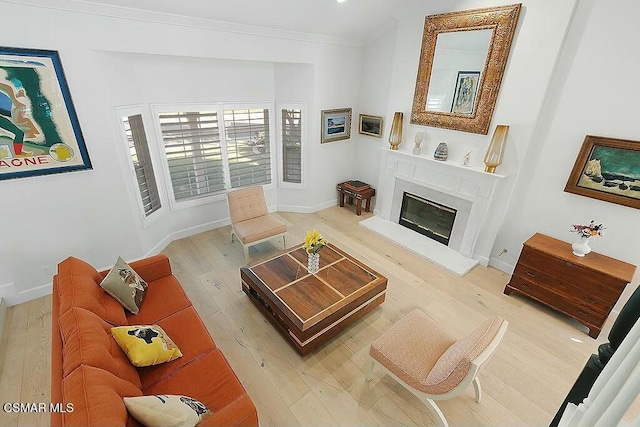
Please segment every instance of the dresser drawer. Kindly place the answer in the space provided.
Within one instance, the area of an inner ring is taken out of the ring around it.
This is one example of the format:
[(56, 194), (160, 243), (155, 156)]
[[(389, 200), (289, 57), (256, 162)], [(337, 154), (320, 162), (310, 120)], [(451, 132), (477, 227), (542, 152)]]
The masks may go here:
[(539, 285), (519, 276), (513, 275), (509, 285), (519, 293), (529, 296), (579, 320), (583, 320), (590, 324), (599, 325), (603, 325), (608, 313), (600, 313), (578, 303), (578, 302), (563, 295), (553, 292), (547, 288)]
[(603, 300), (615, 303), (619, 297), (627, 283), (624, 283), (619, 280), (565, 260), (556, 258), (552, 256), (527, 247), (525, 246), (520, 257), (519, 263), (537, 270), (545, 272), (548, 276), (554, 277), (563, 282), (568, 283), (582, 290), (584, 295), (593, 296), (597, 296)]
[(617, 298), (613, 299), (606, 299), (599, 295), (594, 295), (586, 289), (580, 286), (562, 281), (539, 270), (523, 264), (518, 264), (513, 274), (528, 281), (545, 288), (552, 292), (563, 295), (566, 298), (574, 300), (578, 305), (606, 314), (611, 310)]

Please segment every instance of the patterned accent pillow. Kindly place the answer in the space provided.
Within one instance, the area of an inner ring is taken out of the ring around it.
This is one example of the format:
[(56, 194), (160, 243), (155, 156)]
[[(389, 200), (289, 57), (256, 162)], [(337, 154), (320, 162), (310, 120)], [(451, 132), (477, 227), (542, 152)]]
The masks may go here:
[(182, 356), (181, 352), (175, 343), (172, 341), (161, 327), (156, 325), (132, 325), (111, 328), (111, 332), (114, 338), (120, 347), (125, 353), (133, 365), (137, 367), (156, 365), (174, 360)]
[(102, 281), (100, 285), (103, 289), (120, 303), (125, 308), (133, 314), (138, 314), (141, 305), (148, 286), (148, 284), (119, 256), (117, 262)]
[(152, 396), (130, 397), (123, 398), (125, 405), (130, 415), (141, 423), (148, 427), (161, 426), (194, 426), (205, 420), (214, 414), (208, 407), (197, 400), (186, 396), (174, 395), (150, 395)]

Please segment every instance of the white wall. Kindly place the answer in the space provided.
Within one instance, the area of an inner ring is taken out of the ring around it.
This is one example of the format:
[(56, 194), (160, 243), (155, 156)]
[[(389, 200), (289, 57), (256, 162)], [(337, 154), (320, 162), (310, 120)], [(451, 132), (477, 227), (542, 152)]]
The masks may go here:
[[(552, 90), (545, 104), (545, 111), (535, 129), (535, 142), (530, 146), (504, 223), (497, 238), (494, 253), (504, 247), (509, 252), (499, 258), (506, 267), (515, 265), (523, 242), (535, 232), (541, 232), (565, 241), (573, 242), (576, 237), (570, 231), (570, 224), (578, 223), (587, 224), (592, 218), (606, 227), (604, 237), (592, 239), (592, 250), (636, 265), (640, 264), (640, 211), (635, 209), (563, 192), (563, 190), (585, 136), (593, 135), (636, 140), (640, 140), (635, 93), (628, 71), (640, 68), (640, 57), (633, 52), (632, 41), (640, 39), (640, 30), (635, 19), (640, 13), (640, 4), (631, 0), (594, 0), (580, 2), (552, 84)], [(627, 291), (627, 296), (637, 285), (640, 278), (636, 271), (636, 277)]]
[[(510, 130), (504, 163), (499, 169), (499, 173), (508, 175), (494, 201), (500, 208), (488, 221), (487, 226), (480, 234), (476, 248), (477, 252), (488, 258), (493, 247), (493, 236), (501, 225), (518, 172), (526, 161), (525, 154), (532, 141), (532, 136), (572, 13), (576, 0), (532, 0), (523, 5), (493, 118), (489, 136), (409, 124), (409, 120), (415, 87), (425, 16), (433, 14), (510, 4), (511, 2), (492, 0), (459, 0), (447, 2), (423, 2), (399, 20), (397, 29), (383, 36), (395, 40), (388, 100), (385, 115), (389, 124), (394, 111), (402, 111), (405, 115), (403, 141), (399, 149), (403, 151), (412, 152), (415, 133), (423, 132), (422, 156), (432, 156), (439, 142), (448, 143), (450, 160), (461, 162), (465, 153), (471, 151), (471, 165), (483, 166), (482, 160), (496, 124), (510, 124)], [(361, 109), (378, 107), (375, 102), (361, 98)], [(370, 160), (379, 159), (379, 153), (366, 153)], [(382, 65), (386, 59), (377, 58), (378, 64)]]
[[(0, 16), (9, 17), (3, 25), (3, 46), (59, 50), (94, 170), (6, 181), (0, 183), (0, 197), (5, 201), (0, 216), (0, 223), (6, 224), (0, 249), (0, 293), (10, 302), (18, 302), (47, 293), (58, 262), (70, 255), (80, 257), (98, 267), (112, 265), (118, 255), (128, 259), (137, 258), (159, 249), (173, 237), (218, 225), (228, 217), (225, 201), (169, 213), (147, 229), (142, 229), (119, 138), (116, 131), (114, 107), (123, 104), (148, 104), (164, 102), (214, 101), (276, 100), (277, 63), (304, 64), (314, 71), (304, 74), (311, 92), (305, 92), (308, 113), (309, 175), (324, 177), (309, 182), (303, 207), (311, 209), (333, 205), (336, 200), (335, 184), (349, 175), (354, 149), (351, 140), (319, 145), (319, 118), (321, 109), (351, 107), (356, 105), (362, 54), (360, 48), (316, 42), (216, 30), (178, 18), (149, 14), (134, 20), (110, 16), (110, 9), (100, 8), (98, 13), (82, 13), (0, 2)], [(275, 206), (279, 197), (273, 192), (268, 195), (269, 203)], [(76, 3), (87, 12), (95, 6), (88, 3)], [(231, 77), (232, 84), (222, 84), (214, 79)], [(52, 0), (51, 6), (64, 7), (65, 2)], [(48, 265), (50, 274), (42, 270)]]

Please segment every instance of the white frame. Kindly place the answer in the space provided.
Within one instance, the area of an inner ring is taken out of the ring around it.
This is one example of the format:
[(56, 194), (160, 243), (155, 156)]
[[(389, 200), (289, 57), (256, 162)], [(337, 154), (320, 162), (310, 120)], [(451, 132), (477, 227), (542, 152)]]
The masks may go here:
[[(277, 158), (278, 162), (277, 166), (278, 180), (278, 184), (279, 188), (294, 189), (306, 189), (306, 164), (307, 142), (306, 132), (307, 130), (307, 120), (306, 105), (302, 102), (290, 102), (276, 101), (277, 119)], [(284, 182), (283, 162), (284, 164), (283, 153), (282, 121), (282, 109), (299, 109), (301, 112), (302, 127), (301, 125), (301, 183)]]
[[(116, 118), (118, 133), (122, 142), (122, 148), (123, 159), (129, 172), (128, 183), (130, 197), (134, 198), (140, 214), (142, 226), (145, 229), (157, 221), (166, 214), (167, 199), (165, 189), (161, 175), (164, 175), (156, 148), (157, 147), (155, 134), (149, 126), (148, 110), (141, 104), (136, 105), (118, 106), (114, 108), (114, 113)], [(143, 125), (145, 132), (156, 184), (158, 190), (161, 207), (150, 215), (145, 215), (144, 207), (142, 203), (141, 195), (131, 157), (128, 140), (122, 124), (122, 118), (139, 114), (143, 117)]]
[[(154, 119), (154, 126), (158, 136), (157, 141), (159, 150), (162, 156), (162, 166), (165, 185), (167, 189), (170, 209), (173, 211), (215, 202), (226, 200), (226, 192), (232, 189), (230, 185), (230, 177), (224, 128), (224, 109), (266, 109), (270, 110), (269, 119), (270, 130), (269, 134), (271, 177), (271, 183), (262, 185), (264, 190), (276, 189), (277, 171), (276, 162), (274, 155), (276, 149), (273, 129), (275, 125), (274, 108), (273, 102), (262, 102), (246, 102), (242, 103), (228, 102), (202, 103), (152, 104), (151, 108)], [(167, 159), (164, 152), (161, 128), (158, 114), (177, 111), (216, 111), (219, 125), (221, 150), (223, 158), (224, 190), (218, 193), (203, 196), (198, 198), (180, 201), (176, 201), (171, 180)]]

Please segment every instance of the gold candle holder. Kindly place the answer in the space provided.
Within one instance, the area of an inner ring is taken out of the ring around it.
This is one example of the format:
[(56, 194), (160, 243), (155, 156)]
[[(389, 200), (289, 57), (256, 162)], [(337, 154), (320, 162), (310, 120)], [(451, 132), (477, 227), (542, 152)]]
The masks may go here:
[(403, 119), (403, 112), (395, 112), (393, 120), (390, 134), (389, 138), (390, 148), (392, 150), (397, 150), (399, 145), (402, 141)]
[(484, 158), (484, 162), (486, 166), (485, 171), (489, 173), (495, 173), (496, 168), (502, 164), (506, 142), (508, 134), (509, 126), (505, 125), (497, 125), (490, 144)]

